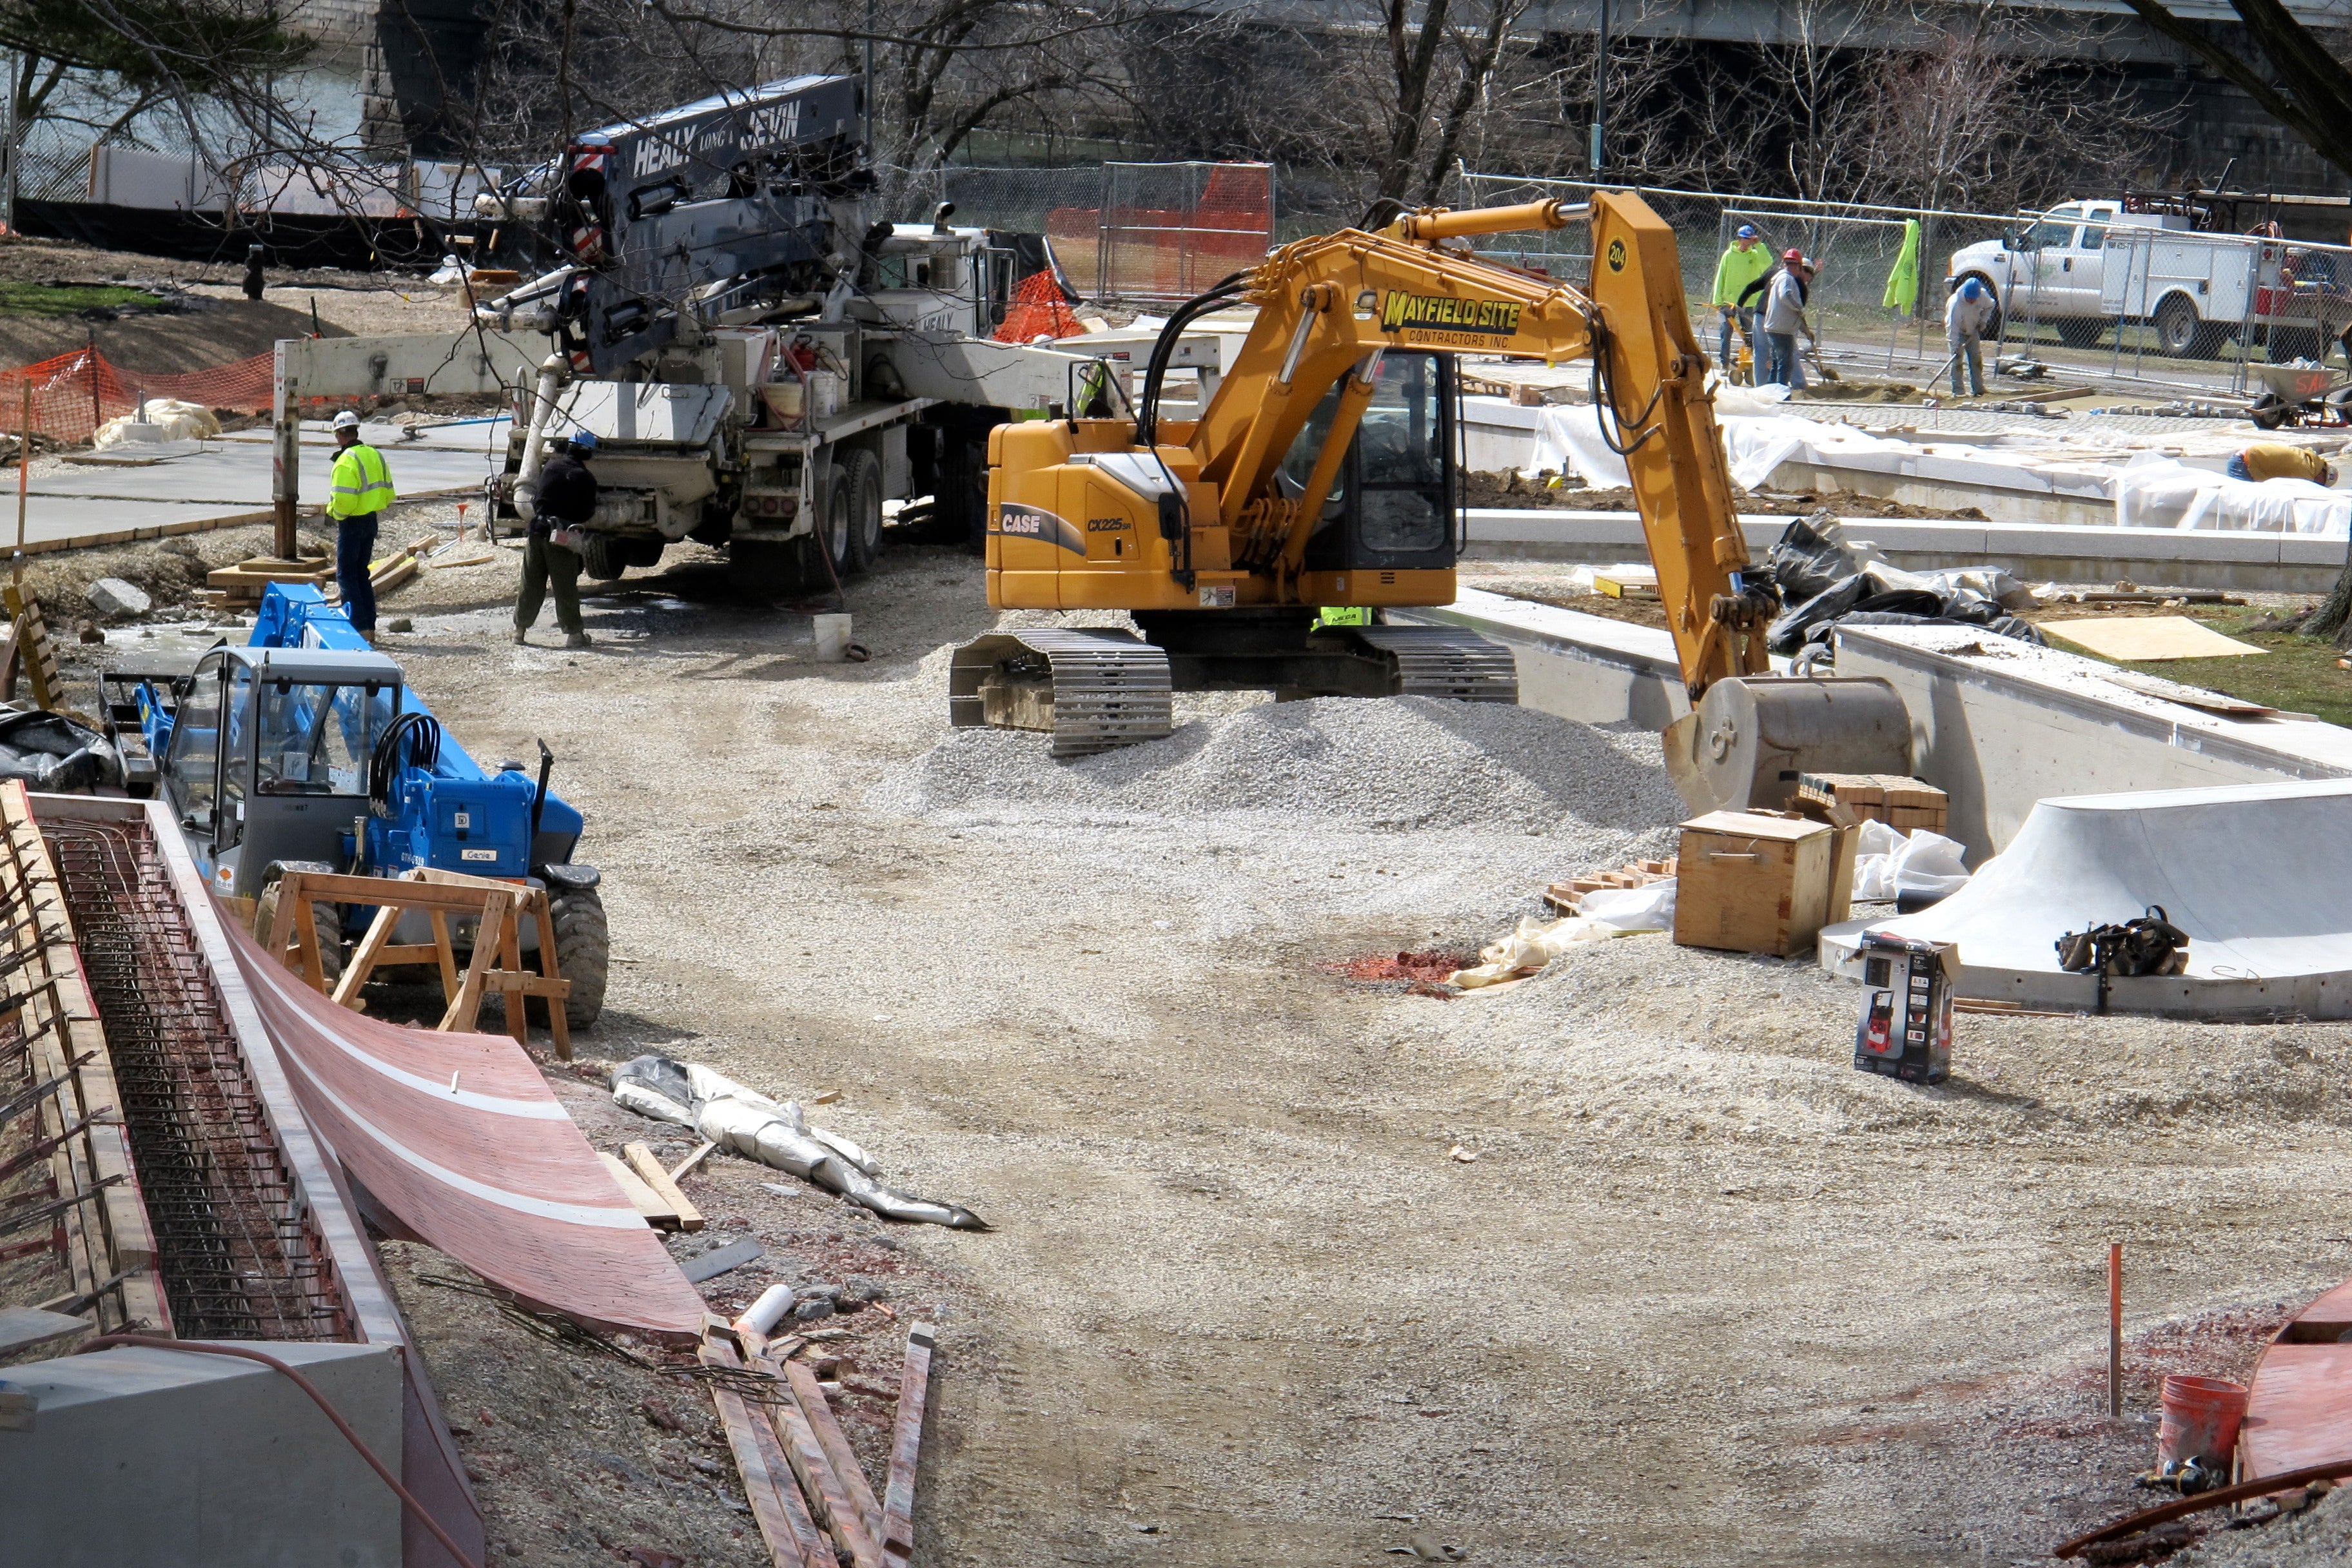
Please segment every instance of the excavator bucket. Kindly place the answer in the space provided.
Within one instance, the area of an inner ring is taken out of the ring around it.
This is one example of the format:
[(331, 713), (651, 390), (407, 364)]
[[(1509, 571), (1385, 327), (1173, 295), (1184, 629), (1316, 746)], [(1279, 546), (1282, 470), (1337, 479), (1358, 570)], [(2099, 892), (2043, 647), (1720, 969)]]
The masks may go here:
[(1669, 774), (1694, 816), (1718, 810), (1785, 809), (1794, 796), (1801, 773), (1911, 774), (1914, 740), (1908, 713), (1893, 686), (1880, 679), (1721, 679), (1706, 689), (1696, 709), (1673, 721), (1662, 738)]

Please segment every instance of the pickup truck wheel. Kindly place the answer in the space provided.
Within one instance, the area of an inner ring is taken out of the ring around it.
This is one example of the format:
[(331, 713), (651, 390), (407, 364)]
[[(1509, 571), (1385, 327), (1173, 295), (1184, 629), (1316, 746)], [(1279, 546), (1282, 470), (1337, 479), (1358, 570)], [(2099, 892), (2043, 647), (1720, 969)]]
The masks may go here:
[[(332, 904), (313, 902), (310, 912), (326, 983), (330, 990), (341, 979), (345, 964), (338, 915)], [(267, 945), (274, 923), (282, 883), (273, 882), (260, 896), (257, 903), (254, 930), (257, 939)]]
[(2059, 320), (2054, 324), (2063, 343), (2073, 348), (2086, 349), (2096, 345), (2107, 323), (2096, 318)]
[(550, 912), (555, 933), (559, 974), (572, 984), (564, 1012), (572, 1028), (586, 1028), (595, 1023), (603, 1008), (609, 973), (610, 950), (607, 920), (598, 893), (593, 889), (551, 891)]
[(2192, 304), (2175, 294), (2160, 301), (2152, 319), (2159, 353), (2168, 356), (2184, 358), (2193, 353), (2202, 325)]
[(853, 572), (864, 572), (881, 555), (883, 548), (883, 479), (881, 463), (872, 452), (861, 448), (851, 451), (844, 463), (841, 480), (850, 501), (850, 553)]
[(609, 582), (619, 579), (626, 569), (626, 563), (614, 548), (615, 541), (609, 535), (591, 532), (587, 535), (580, 551), (585, 574), (593, 580)]

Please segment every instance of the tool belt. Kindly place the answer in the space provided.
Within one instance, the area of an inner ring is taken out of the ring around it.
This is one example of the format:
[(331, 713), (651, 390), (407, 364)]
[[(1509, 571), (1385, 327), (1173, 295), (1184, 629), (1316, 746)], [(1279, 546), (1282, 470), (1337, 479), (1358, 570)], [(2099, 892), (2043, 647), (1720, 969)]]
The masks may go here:
[(2189, 938), (2170, 921), (2163, 906), (2149, 905), (2143, 916), (2126, 922), (2097, 925), (2083, 932), (2067, 931), (2054, 943), (2062, 971), (2113, 976), (2173, 975), (2186, 971)]

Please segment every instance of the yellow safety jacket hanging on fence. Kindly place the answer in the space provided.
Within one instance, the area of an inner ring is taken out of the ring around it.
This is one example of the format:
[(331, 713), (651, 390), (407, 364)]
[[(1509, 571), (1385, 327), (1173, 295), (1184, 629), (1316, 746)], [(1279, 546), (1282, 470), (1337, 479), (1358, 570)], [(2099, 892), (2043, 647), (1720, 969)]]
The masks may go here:
[(396, 500), (386, 460), (379, 451), (362, 442), (355, 442), (337, 455), (331, 475), (331, 491), (326, 508), (327, 517), (336, 520), (381, 512)]

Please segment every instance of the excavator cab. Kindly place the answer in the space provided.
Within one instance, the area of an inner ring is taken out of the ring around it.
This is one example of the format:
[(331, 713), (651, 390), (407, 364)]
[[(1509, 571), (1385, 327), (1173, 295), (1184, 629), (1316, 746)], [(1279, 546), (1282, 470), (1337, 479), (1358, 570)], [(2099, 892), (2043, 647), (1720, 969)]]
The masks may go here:
[[(1457, 553), (1457, 383), (1451, 360), (1433, 353), (1393, 353), (1383, 355), (1367, 407), (1307, 546), (1303, 566), (1311, 573), (1452, 568)], [(1303, 495), (1339, 407), (1341, 389), (1336, 384), (1325, 393), (1275, 474), (1276, 489), (1287, 500)]]

